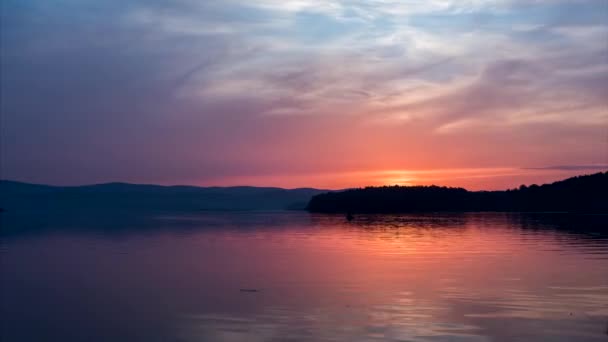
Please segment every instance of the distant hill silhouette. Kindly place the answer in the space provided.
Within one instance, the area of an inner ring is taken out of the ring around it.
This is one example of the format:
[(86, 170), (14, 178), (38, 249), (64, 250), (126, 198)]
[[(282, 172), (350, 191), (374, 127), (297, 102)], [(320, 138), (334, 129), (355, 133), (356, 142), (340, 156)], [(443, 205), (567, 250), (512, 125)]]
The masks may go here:
[(468, 191), (462, 188), (455, 188), (435, 186), (395, 186), (371, 187), (321, 194), (314, 196), (309, 203), (307, 209), (312, 212), (331, 213), (392, 213), (426, 211), (484, 211), (573, 212), (608, 213), (608, 172), (600, 172), (595, 174), (575, 177), (549, 184), (541, 185), (522, 186), (517, 189), (502, 191)]
[(62, 210), (80, 211), (84, 210), (161, 211), (233, 210), (303, 210), (312, 196), (327, 191), (309, 188), (287, 189), (268, 187), (250, 187), (246, 186), (230, 187), (161, 186), (157, 185), (145, 185), (122, 183), (111, 183), (82, 186), (52, 186), (0, 180), (0, 207), (8, 212), (34, 210)]

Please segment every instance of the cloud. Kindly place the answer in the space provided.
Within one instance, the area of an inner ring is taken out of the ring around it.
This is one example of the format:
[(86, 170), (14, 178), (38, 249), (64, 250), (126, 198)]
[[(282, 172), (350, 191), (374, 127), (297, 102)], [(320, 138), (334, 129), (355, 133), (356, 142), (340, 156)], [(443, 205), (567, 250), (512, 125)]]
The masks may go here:
[(420, 169), (533, 165), (586, 164), (604, 162), (601, 148), (587, 148), (605, 140), (605, 126), (608, 121), (608, 44), (608, 9), (602, 1), (435, 0), (431, 1), (354, 0), (220, 1), (119, 1), (66, 0), (51, 4), (37, 0), (8, 0), (1, 3), (2, 74), (1, 156), (3, 177), (46, 182), (95, 182), (111, 180), (158, 182), (204, 182), (238, 176), (380, 169)]
[(597, 164), (595, 165), (560, 165), (552, 166), (538, 167), (524, 168), (530, 170), (559, 170), (568, 171), (573, 170), (573, 171), (602, 170), (608, 170), (608, 164)]

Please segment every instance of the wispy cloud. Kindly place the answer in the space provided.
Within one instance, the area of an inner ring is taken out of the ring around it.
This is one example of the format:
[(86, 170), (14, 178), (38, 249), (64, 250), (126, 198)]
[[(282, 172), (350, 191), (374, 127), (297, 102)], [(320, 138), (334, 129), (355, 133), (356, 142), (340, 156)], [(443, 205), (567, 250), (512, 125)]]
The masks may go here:
[(563, 171), (570, 170), (576, 171), (599, 170), (608, 170), (608, 164), (597, 164), (593, 165), (557, 165), (553, 166), (535, 167), (524, 168), (526, 169), (531, 170), (565, 170)]
[[(488, 168), (524, 165), (584, 165), (605, 162), (605, 128), (608, 122), (608, 4), (602, 0), (438, 0), (426, 1), (360, 0), (164, 1), (63, 1), (52, 5), (38, 0), (2, 1), (2, 75), (2, 169), (6, 175), (36, 181), (71, 181), (66, 174), (77, 173), (82, 181), (105, 181), (108, 177), (134, 181), (211, 180), (226, 175), (257, 176), (261, 174), (363, 170)], [(138, 179), (142, 167), (148, 170), (148, 179)]]

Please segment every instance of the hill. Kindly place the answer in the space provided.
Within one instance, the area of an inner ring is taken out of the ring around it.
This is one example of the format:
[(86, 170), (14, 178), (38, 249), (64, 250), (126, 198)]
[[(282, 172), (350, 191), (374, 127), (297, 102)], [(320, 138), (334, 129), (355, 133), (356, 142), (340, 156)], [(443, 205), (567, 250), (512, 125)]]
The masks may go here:
[(327, 191), (308, 188), (292, 189), (287, 189), (268, 187), (208, 187), (147, 185), (123, 183), (111, 183), (82, 186), (51, 186), (3, 180), (0, 183), (0, 208), (6, 211), (43, 210), (80, 210), (147, 211), (151, 210), (172, 211), (221, 210), (271, 210), (304, 209), (312, 196)]
[(561, 212), (579, 212), (608, 213), (608, 172), (602, 172), (590, 175), (579, 176), (549, 184), (541, 185), (522, 186), (517, 189), (502, 191), (468, 191), (464, 189), (434, 186), (396, 186), (370, 187), (316, 195), (310, 201), (307, 208), (311, 212), (334, 213), (392, 213), (426, 211), (511, 211), (544, 212), (552, 211)]

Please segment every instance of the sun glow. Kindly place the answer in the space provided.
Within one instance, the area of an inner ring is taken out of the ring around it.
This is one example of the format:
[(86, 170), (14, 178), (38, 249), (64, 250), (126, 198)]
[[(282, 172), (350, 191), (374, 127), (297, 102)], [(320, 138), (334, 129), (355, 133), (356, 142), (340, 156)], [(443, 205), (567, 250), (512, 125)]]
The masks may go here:
[[(560, 170), (509, 168), (458, 168), (456, 169), (415, 170), (400, 170), (396, 169), (316, 173), (280, 174), (218, 178), (209, 184), (196, 182), (200, 185), (212, 185), (219, 184), (227, 186), (242, 185), (246, 184), (250, 185), (273, 186), (286, 188), (313, 187), (323, 189), (337, 189), (356, 188), (370, 186), (387, 186), (398, 185), (402, 186), (431, 185), (461, 187), (471, 190), (501, 190), (515, 188), (522, 184), (544, 184), (581, 174), (581, 170)], [(596, 171), (591, 169), (586, 173), (591, 173), (603, 170), (599, 167)]]

